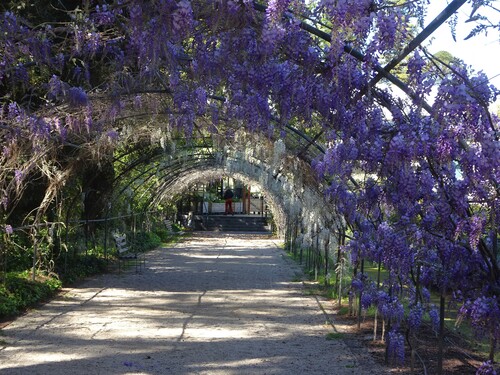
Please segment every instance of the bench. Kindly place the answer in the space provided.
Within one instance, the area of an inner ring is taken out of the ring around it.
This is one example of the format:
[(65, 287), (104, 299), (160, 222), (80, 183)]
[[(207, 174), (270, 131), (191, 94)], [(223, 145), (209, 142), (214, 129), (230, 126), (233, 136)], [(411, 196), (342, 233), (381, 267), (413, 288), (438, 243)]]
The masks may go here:
[(113, 232), (112, 235), (118, 252), (119, 268), (119, 272), (121, 272), (121, 263), (124, 262), (134, 261), (136, 269), (137, 274), (144, 264), (145, 267), (145, 255), (141, 253), (134, 252), (130, 249), (126, 239), (126, 235), (117, 232)]
[(181, 231), (175, 231), (172, 226), (173, 224), (171, 220), (166, 219), (164, 222), (166, 229), (169, 235), (181, 235), (185, 233)]

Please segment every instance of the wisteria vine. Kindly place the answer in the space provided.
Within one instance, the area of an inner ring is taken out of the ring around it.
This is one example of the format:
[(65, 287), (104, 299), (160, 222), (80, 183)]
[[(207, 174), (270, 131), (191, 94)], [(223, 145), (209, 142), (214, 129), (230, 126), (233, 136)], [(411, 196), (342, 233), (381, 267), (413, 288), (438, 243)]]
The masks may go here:
[[(390, 276), (378, 286), (366, 277), (357, 278), (363, 307), (374, 305), (393, 326), (387, 337), (391, 357), (400, 362), (404, 359), (402, 326), (417, 331), (425, 315), (438, 326), (436, 307), (430, 301), (431, 290), (452, 298), (461, 305), (460, 316), (467, 318), (478, 331), (500, 340), (500, 269), (497, 262), (500, 219), (500, 151), (498, 118), (488, 110), (498, 93), (484, 74), (456, 61), (444, 66), (429, 59), (425, 49), (416, 50), (405, 62), (401, 79), (412, 92), (412, 98), (396, 96), (385, 80), (373, 88), (369, 84), (381, 62), (389, 61), (411, 41), (424, 19), (428, 1), (396, 2), (383, 0), (330, 1), (270, 0), (266, 2), (249, 1), (95, 0), (82, 7), (64, 2), (50, 12), (37, 12), (28, 7), (0, 5), (0, 90), (1, 94), (0, 133), (2, 140), (0, 183), (0, 218), (9, 232), (9, 218), (31, 176), (44, 176), (47, 188), (39, 209), (39, 218), (88, 157), (103, 161), (124, 138), (120, 120), (134, 115), (162, 116), (161, 131), (180, 131), (188, 138), (193, 135), (195, 119), (206, 118), (206, 131), (232, 137), (239, 126), (279, 140), (288, 123), (314, 136), (326, 151), (311, 164), (326, 185), (326, 197), (343, 216), (352, 235), (345, 247), (354, 265), (366, 260), (382, 265)], [(470, 0), (474, 18), (489, 1)], [(499, 27), (491, 23), (478, 25), (471, 33)], [(362, 58), (346, 51), (357, 50)], [(411, 307), (405, 314), (403, 302)], [(76, 151), (80, 157), (69, 161)], [(307, 32), (305, 25), (318, 32)]]

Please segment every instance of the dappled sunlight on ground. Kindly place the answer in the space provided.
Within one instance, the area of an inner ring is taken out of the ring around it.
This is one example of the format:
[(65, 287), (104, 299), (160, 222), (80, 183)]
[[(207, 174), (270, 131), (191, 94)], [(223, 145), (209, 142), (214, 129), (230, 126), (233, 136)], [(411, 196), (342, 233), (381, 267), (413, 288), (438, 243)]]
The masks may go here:
[(254, 242), (249, 238), (215, 237), (211, 234), (205, 238), (199, 236), (167, 249), (158, 249), (147, 254), (146, 268), (140, 273), (129, 272), (96, 277), (41, 308), (14, 322), (2, 330), (3, 348), (0, 352), (0, 373), (17, 374), (67, 374), (70, 367), (72, 374), (301, 374), (323, 374), (329, 372), (337, 374), (377, 374), (383, 371), (358, 361), (341, 340), (329, 341), (324, 338), (332, 330), (314, 299), (303, 295), (301, 283), (291, 282), (299, 269), (283, 253), (272, 239), (260, 239)]

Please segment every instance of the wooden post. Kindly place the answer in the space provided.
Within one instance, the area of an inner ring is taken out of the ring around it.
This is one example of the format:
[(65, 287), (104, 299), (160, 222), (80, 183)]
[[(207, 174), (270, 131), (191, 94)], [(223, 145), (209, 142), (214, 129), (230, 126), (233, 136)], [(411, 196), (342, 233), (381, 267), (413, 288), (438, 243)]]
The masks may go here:
[(315, 281), (319, 280), (318, 279), (320, 268), (320, 262), (321, 258), (320, 253), (319, 244), (318, 227), (316, 223), (316, 242), (315, 251), (316, 255), (315, 270)]
[[(375, 309), (374, 324), (374, 328), (373, 333), (374, 331), (373, 341), (376, 341), (377, 336), (378, 320), (378, 306), (376, 310)], [(378, 266), (377, 279), (377, 291), (379, 290), (380, 286), (381, 265), (381, 261), (379, 256)], [(382, 331), (382, 341), (383, 339), (383, 335), (384, 333)]]
[(104, 254), (104, 258), (106, 261), (108, 260), (107, 253), (108, 226), (108, 219), (111, 203), (108, 203), (108, 207), (106, 211), (106, 213), (104, 225), (104, 249), (103, 247)]
[(439, 330), (438, 351), (438, 355), (437, 374), (442, 375), (443, 371), (443, 365), (444, 343), (445, 320), (445, 294), (443, 289), (440, 297), (440, 313)]
[[(361, 319), (362, 305), (361, 301), (363, 293), (361, 289), (359, 293), (358, 311), (357, 326), (358, 330), (360, 329), (361, 323)], [(363, 278), (364, 268), (364, 260), (362, 257), (361, 261), (360, 272), (361, 278)]]
[(37, 251), (37, 241), (36, 236), (37, 238), (37, 233), (35, 228), (33, 228), (32, 231), (31, 235), (33, 242), (33, 256), (32, 275), (32, 280), (35, 281), (36, 275), (36, 271)]
[(328, 250), (329, 244), (329, 240), (330, 242), (329, 236), (328, 239), (325, 244), (325, 250), (324, 248), (325, 258), (325, 283), (324, 281), (325, 286), (328, 286), (329, 284), (329, 248)]

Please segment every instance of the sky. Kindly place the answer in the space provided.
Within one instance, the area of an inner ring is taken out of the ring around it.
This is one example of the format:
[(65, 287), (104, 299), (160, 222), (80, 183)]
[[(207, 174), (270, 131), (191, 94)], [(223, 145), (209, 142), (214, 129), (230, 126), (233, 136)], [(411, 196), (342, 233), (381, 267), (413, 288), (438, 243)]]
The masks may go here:
[[(453, 40), (449, 25), (445, 24), (440, 27), (430, 38), (434, 37), (433, 43), (429, 46), (427, 41), (423, 43), (431, 53), (435, 53), (444, 50), (461, 59), (467, 64), (472, 66), (477, 71), (483, 71), (490, 78), (490, 82), (500, 89), (500, 32), (491, 30), (487, 36), (481, 35), (476, 36), (468, 40), (463, 40), (474, 27), (474, 23), (463, 23), (467, 20), (472, 8), (466, 4), (458, 10), (458, 24), (456, 30), (456, 41)], [(431, 0), (428, 10), (427, 24), (447, 6), (448, 1), (442, 0)], [(497, 22), (500, 17), (500, 12), (492, 11), (487, 13), (483, 12), (478, 12)], [(500, 0), (495, 0), (493, 4), (500, 9)]]

